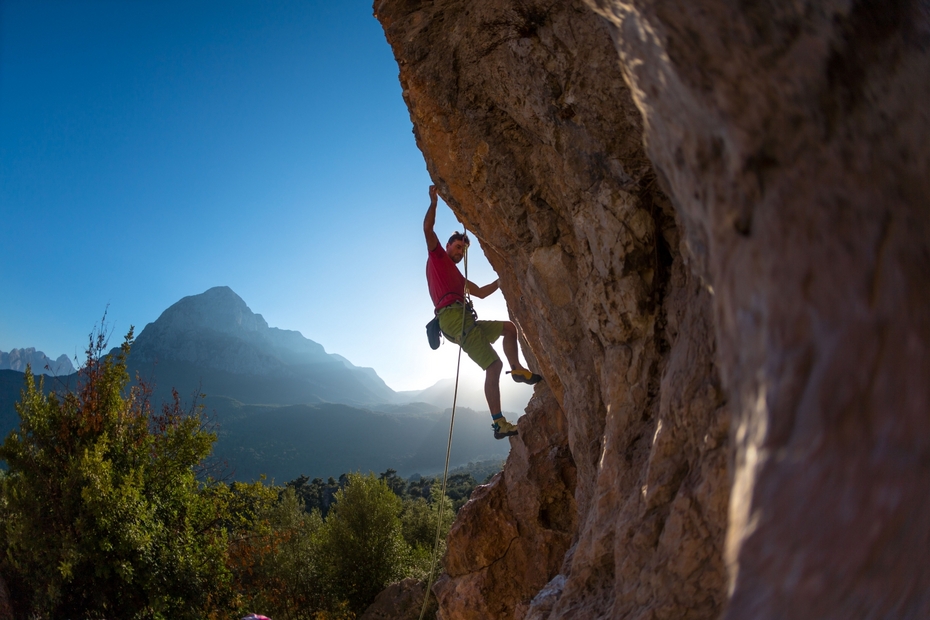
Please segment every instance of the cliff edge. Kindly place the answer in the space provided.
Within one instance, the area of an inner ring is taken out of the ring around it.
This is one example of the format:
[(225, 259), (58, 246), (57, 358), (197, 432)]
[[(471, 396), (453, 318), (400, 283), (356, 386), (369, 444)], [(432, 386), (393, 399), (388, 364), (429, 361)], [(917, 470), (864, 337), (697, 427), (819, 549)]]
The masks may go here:
[(930, 566), (921, 556), (930, 546), (930, 292), (930, 149), (925, 142), (930, 120), (930, 15), (925, 2), (814, 2), (782, 4), (640, 0), (550, 3), (533, 0), (378, 0), (374, 8), (394, 52), (418, 144), (443, 198), (476, 236), (498, 273), (529, 362), (546, 376), (528, 407), (504, 471), (465, 506), (450, 535), (445, 575), (435, 587), (443, 618), (825, 618), (930, 616)]

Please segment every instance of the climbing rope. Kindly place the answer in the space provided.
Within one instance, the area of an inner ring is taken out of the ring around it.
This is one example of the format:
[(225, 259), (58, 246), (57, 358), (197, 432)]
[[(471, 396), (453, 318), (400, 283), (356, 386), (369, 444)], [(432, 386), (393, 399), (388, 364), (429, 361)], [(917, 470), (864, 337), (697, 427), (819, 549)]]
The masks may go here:
[(439, 507), (435, 541), (433, 550), (430, 570), (419, 620), (424, 620), (427, 608), (437, 562), (444, 508), (453, 433), (460, 373), (460, 364), (464, 338), (465, 336), (466, 312), (469, 299), (468, 286), (468, 247), (466, 243), (464, 253), (465, 284), (462, 313), (462, 327), (459, 342), (459, 348), (456, 367), (456, 376), (450, 425), (441, 490), (439, 497)]

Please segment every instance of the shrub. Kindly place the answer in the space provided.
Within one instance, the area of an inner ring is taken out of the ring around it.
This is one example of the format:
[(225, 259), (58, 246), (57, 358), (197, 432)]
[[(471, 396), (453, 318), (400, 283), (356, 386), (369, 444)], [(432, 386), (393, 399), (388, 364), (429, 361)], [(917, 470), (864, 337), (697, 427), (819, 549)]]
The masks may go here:
[[(439, 505), (437, 501), (428, 501), (422, 498), (404, 500), (401, 516), (403, 538), (411, 550), (405, 570), (405, 577), (413, 577), (425, 581), (429, 575), (432, 559), (433, 549), (436, 542)], [(443, 522), (439, 534), (437, 555), (441, 571), (441, 561), (445, 553), (447, 536), (455, 516), (455, 511), (448, 495), (444, 500), (442, 518)]]
[(205, 618), (224, 605), (229, 577), (224, 560), (226, 543), (216, 505), (196, 478), (196, 468), (210, 452), (216, 436), (204, 429), (200, 408), (183, 409), (177, 396), (158, 413), (152, 411), (144, 384), (127, 389), (129, 378), (124, 364), (132, 342), (132, 329), (117, 355), (107, 356), (103, 326), (91, 337), (76, 393), (45, 395), (28, 368), (20, 402), (16, 406), (21, 422), (0, 447), (0, 457), (8, 466), (0, 512), (0, 543), (5, 552), (1, 571), (10, 578), (19, 615), (44, 617)]
[(401, 501), (383, 481), (377, 479), (372, 475), (348, 474), (348, 485), (336, 493), (336, 501), (319, 532), (315, 558), (322, 581), (321, 585), (329, 601), (329, 609), (335, 609), (340, 602), (347, 601), (351, 611), (357, 613), (363, 610), (386, 585), (403, 577), (405, 568), (409, 560), (410, 550), (402, 535), (400, 515), (402, 507)]
[(234, 577), (234, 588), (237, 594), (237, 606), (242, 615), (252, 612), (259, 612), (279, 620), (300, 620), (313, 618), (313, 612), (324, 605), (313, 560), (315, 535), (323, 524), (318, 509), (306, 513), (293, 488), (266, 487), (260, 483), (246, 484), (235, 483), (232, 488), (229, 560)]

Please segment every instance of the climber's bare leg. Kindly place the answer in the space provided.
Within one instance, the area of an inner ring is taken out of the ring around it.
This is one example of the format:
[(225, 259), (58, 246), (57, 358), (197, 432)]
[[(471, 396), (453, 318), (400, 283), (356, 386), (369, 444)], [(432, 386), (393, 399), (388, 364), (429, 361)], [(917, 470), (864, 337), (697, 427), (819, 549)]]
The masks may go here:
[(502, 361), (498, 360), (486, 369), (485, 394), (491, 415), (495, 415), (501, 412), (500, 381), (500, 377), (503, 366)]
[(517, 335), (517, 330), (514, 324), (509, 321), (503, 321), (503, 346), (505, 355), (510, 365), (511, 369), (518, 368), (522, 368), (519, 361)]

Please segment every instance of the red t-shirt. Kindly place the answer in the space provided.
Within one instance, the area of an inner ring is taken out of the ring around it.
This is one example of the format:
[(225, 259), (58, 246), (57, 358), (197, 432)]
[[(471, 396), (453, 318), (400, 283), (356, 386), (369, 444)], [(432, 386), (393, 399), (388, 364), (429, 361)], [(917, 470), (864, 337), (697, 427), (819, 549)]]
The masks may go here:
[(440, 242), (429, 254), (426, 270), (426, 274), (430, 293), (435, 309), (439, 309), (457, 302), (464, 302), (465, 279), (445, 250)]

